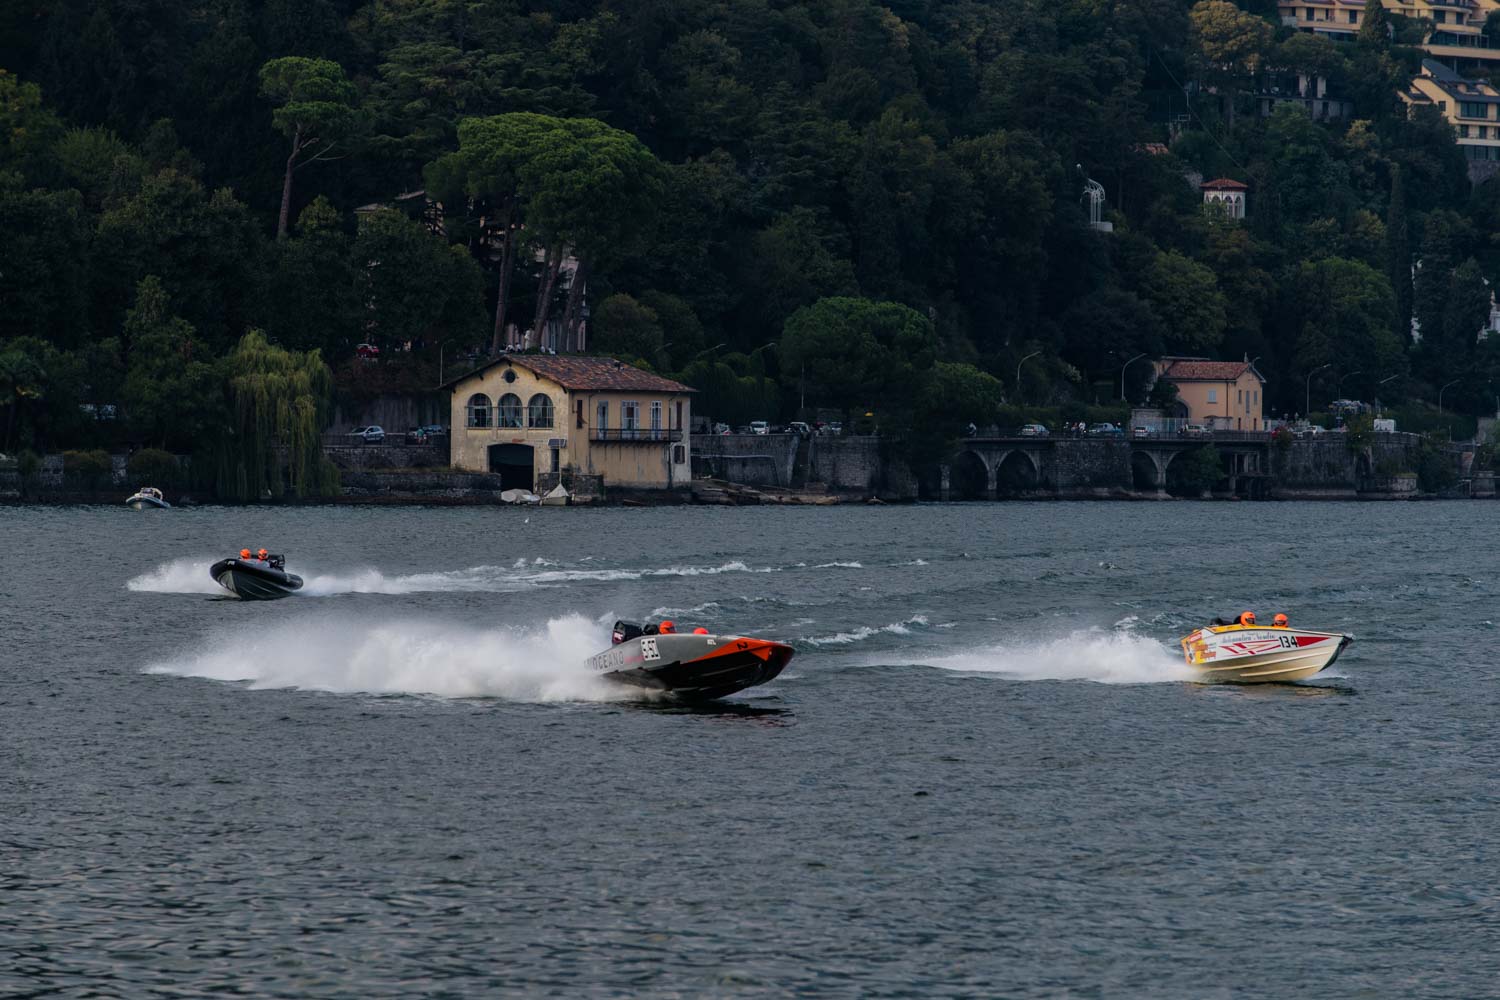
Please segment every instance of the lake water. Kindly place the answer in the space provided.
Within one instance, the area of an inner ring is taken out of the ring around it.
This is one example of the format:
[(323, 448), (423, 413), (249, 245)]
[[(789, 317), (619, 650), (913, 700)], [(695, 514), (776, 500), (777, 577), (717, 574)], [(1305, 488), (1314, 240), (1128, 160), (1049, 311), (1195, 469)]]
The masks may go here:
[[(1417, 504), (1005, 504), (819, 508), (508, 509), (0, 508), (0, 996), (810, 996), (1490, 996), (1497, 991), (1497, 631), (1500, 570), (1492, 503)], [(581, 671), (618, 615), (789, 639), (799, 652), (782, 678), (713, 707), (682, 710), (626, 700)], [(1248, 609), (1358, 636), (1332, 672), (1304, 685), (1236, 687), (1187, 683), (1174, 640), (1211, 616)], [(205, 567), (243, 545), (284, 550), (306, 593), (274, 604), (222, 600)]]

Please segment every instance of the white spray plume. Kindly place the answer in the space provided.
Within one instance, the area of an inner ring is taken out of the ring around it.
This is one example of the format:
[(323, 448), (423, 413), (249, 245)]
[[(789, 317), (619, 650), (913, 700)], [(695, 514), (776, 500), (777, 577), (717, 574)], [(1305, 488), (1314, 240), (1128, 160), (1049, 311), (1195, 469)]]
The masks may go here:
[(572, 613), (555, 619), (536, 629), (506, 628), (479, 629), (450, 624), (391, 621), (372, 627), (353, 621), (319, 620), (217, 633), (206, 637), (197, 649), (145, 666), (145, 672), (244, 682), (255, 688), (295, 688), (333, 692), (430, 695), (454, 698), (494, 697), (532, 702), (621, 700), (641, 695), (598, 678), (586, 666), (587, 658), (610, 644), (607, 625)]

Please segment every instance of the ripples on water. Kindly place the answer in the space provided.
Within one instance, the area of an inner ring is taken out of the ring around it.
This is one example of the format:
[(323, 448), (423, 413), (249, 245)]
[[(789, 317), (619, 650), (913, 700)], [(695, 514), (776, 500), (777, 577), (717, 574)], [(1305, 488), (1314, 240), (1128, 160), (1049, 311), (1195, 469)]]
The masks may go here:
[[(0, 996), (276, 995), (281, 996), (545, 995), (1478, 996), (1493, 994), (1496, 669), (1483, 651), (1494, 624), (1496, 557), (1484, 540), (1489, 504), (1028, 504), (781, 510), (512, 510), (1, 509), (0, 620), (8, 646), (0, 673)], [(688, 708), (626, 700), (581, 669), (616, 617), (656, 617), (789, 639), (799, 654), (779, 680), (715, 706)], [(1186, 684), (1173, 642), (1207, 616), (1246, 608), (1358, 634), (1334, 672), (1309, 685), (1239, 688)], [(267, 605), (224, 600), (205, 567), (226, 550), (272, 543), (308, 581), (304, 595)]]

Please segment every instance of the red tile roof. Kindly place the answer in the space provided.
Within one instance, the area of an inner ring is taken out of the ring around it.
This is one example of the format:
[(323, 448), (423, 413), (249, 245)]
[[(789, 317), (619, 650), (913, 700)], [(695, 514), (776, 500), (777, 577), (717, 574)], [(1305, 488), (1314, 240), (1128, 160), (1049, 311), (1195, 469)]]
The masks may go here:
[(1248, 190), (1248, 185), (1238, 181), (1226, 178), (1220, 178), (1205, 183), (1200, 186), (1204, 190)]
[(1195, 359), (1165, 359), (1170, 361), (1160, 375), (1171, 381), (1235, 381), (1249, 369), (1258, 378), (1262, 377), (1252, 367), (1251, 362), (1226, 362)]
[(471, 372), (445, 383), (445, 387), (450, 387), (465, 379), (482, 375), (497, 365), (510, 364), (526, 369), (556, 382), (568, 390), (589, 391), (628, 391), (674, 393), (696, 392), (691, 387), (649, 372), (613, 358), (570, 355), (525, 354), (513, 356), (502, 356)]

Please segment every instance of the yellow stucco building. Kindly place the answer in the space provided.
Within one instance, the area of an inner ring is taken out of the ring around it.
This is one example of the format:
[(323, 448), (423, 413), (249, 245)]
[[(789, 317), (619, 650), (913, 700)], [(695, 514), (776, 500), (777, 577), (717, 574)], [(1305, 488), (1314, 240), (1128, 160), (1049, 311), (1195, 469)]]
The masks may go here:
[(1192, 423), (1202, 424), (1215, 429), (1257, 431), (1266, 429), (1263, 414), (1263, 389), (1265, 380), (1250, 361), (1226, 362), (1195, 358), (1166, 357), (1157, 362), (1157, 377), (1174, 384), (1178, 391), (1179, 411), (1176, 415)]
[(1500, 91), (1485, 81), (1465, 79), (1433, 60), (1423, 60), (1421, 71), (1399, 95), (1408, 109), (1423, 106), (1434, 106), (1442, 116), (1454, 126), (1457, 142), (1469, 161), (1500, 162)]
[(690, 485), (691, 388), (611, 358), (530, 354), (503, 357), (445, 384), (451, 395), (451, 465), (462, 470), (500, 474), (503, 488), (535, 489), (560, 477), (565, 486), (571, 476), (602, 477), (603, 486), (649, 489), (685, 488)]
[[(1422, 45), (1423, 51), (1456, 69), (1478, 66), (1500, 67), (1500, 49), (1490, 48), (1482, 29), (1490, 12), (1500, 9), (1500, 0), (1383, 0), (1387, 13), (1402, 15), (1430, 26)], [(1352, 39), (1358, 32), (1365, 15), (1368, 0), (1278, 0), (1278, 11), (1284, 25), (1339, 40)]]

